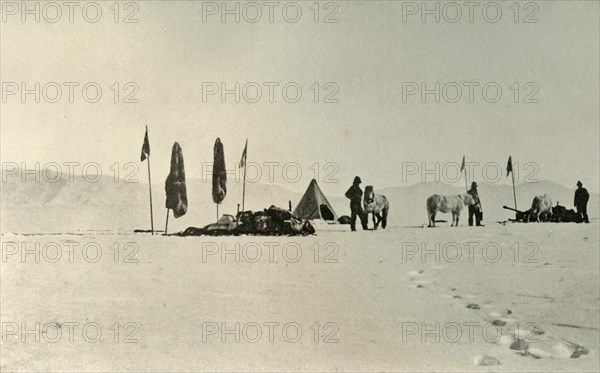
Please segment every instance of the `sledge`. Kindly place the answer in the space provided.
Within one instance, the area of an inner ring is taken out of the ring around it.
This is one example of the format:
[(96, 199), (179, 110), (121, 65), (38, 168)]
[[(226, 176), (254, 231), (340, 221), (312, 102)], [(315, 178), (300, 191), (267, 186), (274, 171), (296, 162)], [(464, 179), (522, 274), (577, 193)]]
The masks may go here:
[(180, 236), (222, 235), (263, 235), (267, 236), (274, 235), (305, 235), (314, 234), (315, 230), (309, 220), (302, 219), (296, 216), (287, 210), (282, 209), (275, 206), (273, 206), (258, 212), (247, 211), (239, 212), (236, 219), (231, 215), (224, 215), (215, 223), (210, 224), (202, 228), (193, 227), (189, 227), (184, 231), (176, 234)]
[(503, 206), (503, 208), (515, 212), (515, 219), (509, 219), (511, 218), (507, 219), (512, 222), (528, 222), (528, 218), (530, 214), (530, 210), (522, 211), (513, 208), (508, 206)]
[[(583, 222), (582, 217), (573, 210), (560, 205), (557, 202), (557, 206), (552, 207), (552, 215), (547, 222), (564, 223), (579, 223)], [(521, 222), (528, 223), (530, 215), (530, 210), (522, 211), (506, 206), (502, 208), (513, 211), (517, 214), (516, 215), (515, 219), (508, 219), (509, 221), (514, 222)]]
[(158, 233), (162, 233), (165, 231), (163, 230), (157, 230), (139, 229), (134, 229), (134, 233), (153, 233), (151, 232)]

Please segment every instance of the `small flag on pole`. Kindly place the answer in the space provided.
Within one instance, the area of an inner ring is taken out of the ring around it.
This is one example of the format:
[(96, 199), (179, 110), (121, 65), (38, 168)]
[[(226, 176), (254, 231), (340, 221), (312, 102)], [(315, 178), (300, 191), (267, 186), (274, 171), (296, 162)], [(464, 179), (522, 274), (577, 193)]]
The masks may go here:
[(507, 176), (512, 173), (513, 197), (514, 195), (514, 209), (517, 210), (516, 187), (515, 189), (515, 175), (513, 169), (512, 160), (512, 156), (509, 156), (509, 158), (507, 164)]
[(151, 231), (153, 236), (154, 234), (153, 220), (152, 197), (152, 186), (150, 168), (151, 170), (150, 163), (150, 148), (148, 136), (148, 127), (146, 126), (144, 141), (141, 152), (141, 159), (142, 163), (145, 159), (148, 159), (147, 166), (148, 164), (148, 175), (149, 183), (148, 181), (149, 193), (150, 208), (151, 224)]
[(461, 170), (460, 168), (461, 174), (464, 170), (465, 178), (465, 188), (468, 193), (468, 185), (467, 176), (467, 172), (465, 168), (465, 156), (464, 154), (462, 159), (461, 166)]
[(248, 142), (246, 139), (245, 147), (243, 151), (239, 165), (239, 168), (241, 168), (245, 167), (246, 163), (247, 155), (247, 146)]
[(141, 152), (141, 158), (140, 156), (142, 163), (150, 154), (150, 147), (149, 143), (148, 134), (147, 128), (146, 127), (145, 138), (144, 136), (144, 141)]
[(243, 187), (242, 206), (242, 211), (245, 211), (245, 189), (246, 175), (247, 155), (247, 150), (248, 140), (246, 140), (245, 146), (241, 157), (240, 164), (239, 168), (242, 169), (243, 167), (244, 171)]

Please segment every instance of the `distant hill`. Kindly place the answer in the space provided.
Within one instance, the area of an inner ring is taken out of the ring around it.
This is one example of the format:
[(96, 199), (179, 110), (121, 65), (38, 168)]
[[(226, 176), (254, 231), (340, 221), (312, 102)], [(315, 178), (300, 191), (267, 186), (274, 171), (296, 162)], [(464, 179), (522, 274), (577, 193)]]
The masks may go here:
[[(37, 181), (29, 174), (24, 183), (18, 175), (3, 175), (0, 201), (2, 208), (2, 232), (57, 232), (84, 229), (122, 229), (127, 232), (137, 228), (150, 228), (148, 185), (144, 183), (130, 183), (104, 176), (94, 183), (86, 181), (81, 177), (75, 177), (71, 182), (66, 175), (56, 176), (57, 182)], [(463, 188), (443, 183), (421, 183), (408, 186), (385, 188), (375, 192), (388, 196), (390, 203), (390, 225), (421, 225), (427, 221), (425, 205), (426, 198), (432, 194), (448, 194), (465, 193)], [(189, 209), (186, 215), (178, 219), (170, 219), (170, 231), (178, 231), (190, 226), (202, 226), (216, 220), (216, 207), (211, 199), (211, 180), (189, 179), (187, 185)], [(246, 183), (246, 209), (261, 210), (272, 205), (287, 208), (290, 200), (294, 209), (302, 195), (273, 184)], [(515, 216), (512, 212), (502, 209), (502, 205), (513, 206), (512, 186), (480, 183), (479, 189), (484, 211), (484, 222), (489, 223)], [(548, 193), (554, 202), (572, 208), (573, 190), (549, 181), (517, 185), (518, 207), (522, 210), (528, 209), (534, 196), (541, 193)], [(155, 229), (164, 229), (166, 211), (164, 207), (165, 196), (163, 183), (157, 183), (152, 186)], [(224, 202), (219, 208), (220, 213), (235, 214), (242, 195), (242, 184), (232, 180), (228, 185), (228, 193)], [(320, 186), (339, 216), (349, 214), (348, 201), (342, 196), (330, 195), (326, 183)], [(600, 216), (600, 200), (598, 194), (592, 194), (588, 208), (591, 218)], [(466, 213), (460, 221), (466, 223)], [(56, 175), (48, 175), (48, 179), (54, 179)], [(450, 216), (440, 216), (448, 220)]]
[[(70, 230), (81, 228), (108, 229), (122, 228), (127, 229), (150, 228), (148, 183), (127, 183), (120, 179), (115, 181), (112, 177), (103, 176), (96, 182), (89, 182), (80, 177), (74, 177), (71, 182), (65, 174), (58, 177), (54, 174), (37, 182), (33, 176), (28, 175), (23, 183), (20, 174), (6, 176), (6, 182), (2, 183), (0, 199), (2, 207), (2, 231), (15, 232), (31, 232), (37, 229)], [(173, 230), (184, 229), (188, 226), (201, 226), (215, 221), (216, 215), (216, 205), (212, 202), (211, 187), (211, 180), (187, 179), (186, 183), (188, 195), (189, 209), (186, 215), (178, 219), (170, 219), (170, 224)], [(291, 199), (294, 208), (302, 195), (276, 185), (268, 185), (256, 183), (246, 183), (246, 209), (261, 210), (273, 204), (286, 209)], [(152, 185), (155, 229), (163, 229), (166, 213), (164, 183)], [(229, 182), (227, 198), (219, 208), (220, 214), (226, 213), (235, 214), (242, 199), (242, 183)], [(55, 178), (58, 182), (47, 182)]]

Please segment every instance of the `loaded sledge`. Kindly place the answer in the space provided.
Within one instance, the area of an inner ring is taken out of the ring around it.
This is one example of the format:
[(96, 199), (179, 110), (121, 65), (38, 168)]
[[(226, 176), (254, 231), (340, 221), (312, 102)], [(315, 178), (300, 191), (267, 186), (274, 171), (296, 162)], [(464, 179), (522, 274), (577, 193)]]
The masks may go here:
[(315, 229), (308, 220), (301, 219), (287, 210), (282, 209), (275, 206), (257, 212), (247, 211), (238, 212), (236, 219), (231, 215), (223, 215), (218, 222), (207, 225), (203, 228), (189, 227), (183, 232), (177, 233), (180, 236), (221, 235), (263, 235), (267, 236), (274, 235), (307, 235), (315, 233)]

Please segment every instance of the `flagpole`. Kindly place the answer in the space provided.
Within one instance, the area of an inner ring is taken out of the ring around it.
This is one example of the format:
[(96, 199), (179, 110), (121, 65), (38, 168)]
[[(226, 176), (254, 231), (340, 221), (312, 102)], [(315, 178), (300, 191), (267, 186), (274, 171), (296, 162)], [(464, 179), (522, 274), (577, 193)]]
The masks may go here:
[[(154, 235), (153, 220), (153, 211), (151, 183), (151, 174), (150, 159), (150, 155), (149, 153), (147, 157), (148, 163), (148, 168), (149, 188), (149, 195), (150, 205), (151, 225), (151, 229), (152, 235)], [(148, 129), (147, 125), (146, 128), (146, 134), (148, 130)]]
[[(243, 184), (243, 194), (242, 207), (242, 211), (245, 211), (245, 193), (246, 177), (247, 159), (245, 161), (244, 167)], [(247, 155), (246, 156), (247, 158)]]
[(169, 209), (170, 210), (168, 207), (167, 210), (166, 220), (165, 229), (165, 236), (167, 235), (168, 227)]
[(246, 211), (245, 210), (245, 189), (246, 181), (247, 161), (247, 150), (248, 140), (246, 140), (245, 147), (243, 152), (241, 162), (242, 160), (244, 164), (243, 181), (243, 187), (242, 206), (242, 212)]
[(514, 200), (515, 210), (518, 210), (517, 206), (516, 193), (514, 177), (514, 171), (511, 170), (512, 181), (513, 187), (513, 192)]
[(465, 186), (466, 192), (468, 192), (468, 188), (467, 183), (468, 182), (467, 177), (467, 171), (465, 165), (465, 157), (463, 154), (463, 158), (461, 164), (461, 171), (465, 170), (464, 171), (465, 177)]

